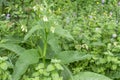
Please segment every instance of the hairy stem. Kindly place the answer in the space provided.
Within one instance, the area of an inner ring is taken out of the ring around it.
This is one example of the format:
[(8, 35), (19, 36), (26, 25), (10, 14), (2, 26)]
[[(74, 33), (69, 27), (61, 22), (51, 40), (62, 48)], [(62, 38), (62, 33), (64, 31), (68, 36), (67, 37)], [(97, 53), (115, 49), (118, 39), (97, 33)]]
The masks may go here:
[(47, 45), (47, 33), (45, 28), (45, 34), (44, 45), (43, 56), (43, 60), (44, 66), (46, 63), (45, 61), (46, 57)]

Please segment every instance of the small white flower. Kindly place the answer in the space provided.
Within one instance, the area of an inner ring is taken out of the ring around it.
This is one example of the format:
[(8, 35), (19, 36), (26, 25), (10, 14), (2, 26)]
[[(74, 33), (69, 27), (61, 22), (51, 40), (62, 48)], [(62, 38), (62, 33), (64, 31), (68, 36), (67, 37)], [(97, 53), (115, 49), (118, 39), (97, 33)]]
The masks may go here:
[(37, 6), (34, 6), (33, 9), (35, 12), (37, 10)]
[(112, 14), (114, 13), (110, 12), (110, 16), (112, 16)]
[(47, 22), (48, 20), (47, 16), (43, 16), (43, 21)]
[(102, 4), (106, 3), (105, 2), (105, 0), (101, 0)]
[(6, 16), (6, 20), (9, 20), (10, 18), (10, 14), (7, 14)]
[(120, 0), (118, 3), (118, 6), (120, 6)]
[(5, 16), (5, 14), (0, 15), (3, 16)]
[(50, 30), (53, 34), (55, 30), (55, 27), (51, 27)]
[(88, 45), (86, 44), (84, 44), (80, 47), (84, 48), (88, 50)]
[(101, 29), (99, 28), (95, 28), (95, 31), (99, 31)]
[(115, 42), (113, 43), (115, 47), (116, 46), (118, 45), (118, 42)]
[(10, 14), (7, 14), (8, 17), (10, 17)]
[(94, 17), (90, 15), (89, 18), (92, 19)]
[(28, 32), (27, 31), (27, 30), (26, 26), (22, 25), (21, 27), (22, 31)]
[(97, 28), (99, 27), (95, 28), (95, 32), (100, 33), (101, 33), (101, 28)]
[(117, 25), (119, 21), (116, 21), (116, 23)]
[(112, 38), (116, 38), (117, 36), (118, 35), (114, 33), (113, 35), (112, 33)]
[(111, 11), (109, 15), (111, 18), (113, 14)]
[(44, 10), (43, 7), (40, 7), (40, 10), (43, 11)]

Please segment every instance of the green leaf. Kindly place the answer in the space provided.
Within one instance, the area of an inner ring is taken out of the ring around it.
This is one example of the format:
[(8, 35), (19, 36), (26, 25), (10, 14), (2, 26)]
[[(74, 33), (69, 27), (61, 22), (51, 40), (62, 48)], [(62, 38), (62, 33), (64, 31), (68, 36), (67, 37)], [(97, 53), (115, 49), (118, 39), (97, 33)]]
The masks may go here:
[(51, 71), (55, 70), (55, 66), (53, 64), (49, 64), (47, 67), (47, 71)]
[(25, 41), (36, 31), (40, 29), (40, 26), (38, 25), (33, 27), (32, 28), (26, 35), (25, 34), (24, 41)]
[(61, 50), (60, 45), (59, 47), (58, 41), (53, 35), (48, 41), (48, 43), (53, 51), (56, 53), (60, 52)]
[(2, 2), (5, 6), (7, 1), (5, 0), (4, 0), (0, 0), (0, 6), (2, 6)]
[(55, 30), (55, 34), (60, 35), (58, 36), (64, 37), (68, 39), (74, 40), (74, 39), (68, 30), (66, 30), (60, 27), (56, 27)]
[(52, 50), (50, 46), (47, 46), (47, 50), (46, 59), (53, 59), (56, 53)]
[(52, 80), (59, 80), (60, 76), (59, 78), (59, 75), (57, 71), (53, 71), (51, 75), (52, 76)]
[(92, 72), (80, 72), (80, 73), (74, 76), (74, 80), (113, 80), (103, 75)]
[(12, 76), (12, 80), (19, 80), (20, 78), (26, 71), (29, 66), (30, 65), (38, 62), (39, 60), (39, 56), (36, 49), (31, 49), (29, 50), (25, 50), (20, 56), (17, 61), (15, 65), (14, 71)]
[(0, 44), (0, 47), (3, 48), (7, 49), (14, 52), (19, 55), (21, 55), (23, 51), (24, 51), (26, 50), (18, 45), (12, 44), (6, 43), (8, 44)]
[(75, 51), (64, 51), (55, 55), (56, 57), (56, 58), (60, 59), (63, 64), (67, 64), (77, 61), (87, 59), (92, 57), (92, 55), (79, 52)]
[(61, 74), (63, 76), (63, 80), (74, 80), (73, 77), (72, 73), (68, 68), (67, 66), (63, 65), (62, 65), (64, 69)]
[(62, 66), (58, 63), (53, 64), (55, 65), (56, 69), (60, 70), (64, 70)]
[(17, 43), (21, 43), (22, 39), (20, 38), (14, 38), (9, 36), (4, 38), (0, 41), (0, 43), (9, 43), (13, 44)]

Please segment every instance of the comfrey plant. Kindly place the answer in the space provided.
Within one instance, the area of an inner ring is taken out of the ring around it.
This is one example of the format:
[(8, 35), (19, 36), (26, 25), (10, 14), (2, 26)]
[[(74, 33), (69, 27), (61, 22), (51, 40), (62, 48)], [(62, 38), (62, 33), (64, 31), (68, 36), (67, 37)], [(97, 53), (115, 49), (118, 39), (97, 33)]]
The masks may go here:
[[(13, 66), (13, 71), (11, 71), (11, 75), (4, 78), (3, 80), (5, 79), (10, 80), (84, 80), (82, 79), (89, 80), (112, 80), (102, 75), (97, 74), (92, 72), (80, 72), (79, 74), (75, 75), (72, 74), (67, 65), (76, 61), (78, 61), (88, 59), (92, 57), (92, 55), (88, 54), (78, 51), (69, 50), (63, 51), (60, 44), (59, 43), (61, 42), (60, 39), (66, 39), (64, 40), (74, 41), (74, 39), (73, 37), (68, 30), (61, 28), (63, 27), (61, 24), (62, 20), (60, 20), (61, 18), (61, 16), (55, 14), (54, 12), (55, 12), (53, 8), (54, 3), (50, 4), (48, 4), (45, 0), (40, 4), (35, 4), (32, 9), (33, 13), (29, 18), (32, 18), (30, 23), (32, 27), (27, 27), (27, 30), (25, 25), (22, 25), (19, 29), (26, 32), (22, 41), (18, 43), (0, 42), (0, 48), (8, 49), (10, 51), (16, 53), (16, 58), (13, 63), (14, 67)], [(4, 68), (3, 66), (5, 65), (6, 67), (6, 59), (4, 65), (2, 64), (2, 68), (0, 63), (0, 67), (4, 70), (8, 71), (6, 74), (9, 74), (9, 71), (8, 68)], [(85, 48), (88, 50), (88, 46), (85, 44), (84, 44), (80, 47)], [(33, 1), (35, 0), (31, 0)]]
[[(25, 36), (23, 41), (19, 44), (27, 44), (31, 46), (27, 49), (26, 49), (22, 47), (17, 44), (9, 43), (2, 43), (1, 41), (0, 47), (7, 49), (15, 53), (18, 57), (18, 58), (13, 69), (13, 72), (10, 79), (7, 80), (10, 80), (48, 80), (66, 80), (73, 79), (72, 73), (69, 70), (65, 64), (67, 64), (71, 62), (73, 62), (72, 58), (69, 60), (67, 60), (67, 58), (70, 54), (71, 57), (73, 54), (70, 50), (69, 52), (62, 51), (58, 43), (60, 41), (57, 39), (62, 38), (64, 38), (72, 40), (74, 40), (73, 38), (68, 31), (63, 29), (59, 24), (58, 26), (57, 16), (54, 15), (50, 9), (50, 5), (49, 7), (45, 1), (45, 4), (40, 5), (36, 5), (33, 7), (33, 11), (34, 9), (36, 15), (34, 18), (35, 20), (33, 21), (34, 25), (32, 26), (35, 26), (31, 28)], [(62, 54), (66, 54), (64, 56), (64, 58)], [(67, 72), (67, 76), (63, 76), (66, 74)], [(21, 28), (23, 31), (23, 26)], [(34, 68), (29, 68), (31, 66)], [(31, 73), (33, 75), (28, 75)], [(81, 57), (80, 55), (79, 57)], [(32, 43), (29, 43), (30, 42)], [(31, 71), (33, 72), (30, 72)]]

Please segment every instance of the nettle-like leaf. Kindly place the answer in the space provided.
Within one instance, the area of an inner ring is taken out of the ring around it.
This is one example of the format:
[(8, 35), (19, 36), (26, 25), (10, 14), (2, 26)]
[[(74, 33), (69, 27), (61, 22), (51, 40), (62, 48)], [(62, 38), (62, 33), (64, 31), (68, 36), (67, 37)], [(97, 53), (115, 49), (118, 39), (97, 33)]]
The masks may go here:
[(60, 27), (56, 27), (55, 30), (55, 34), (56, 34), (62, 37), (69, 39), (74, 40), (73, 36), (71, 35), (69, 31), (64, 29)]
[(74, 51), (65, 51), (61, 52), (55, 55), (56, 58), (60, 59), (63, 64), (67, 64), (77, 61), (87, 59), (92, 57), (92, 55), (83, 53), (82, 52)]
[(39, 60), (39, 55), (36, 49), (31, 49), (29, 50), (25, 50), (20, 56), (17, 61), (15, 65), (14, 71), (12, 76), (12, 80), (19, 80), (20, 78), (26, 71), (29, 66), (29, 65), (37, 63)]
[(25, 49), (20, 46), (19, 45), (6, 43), (7, 44), (0, 44), (0, 47), (3, 48), (7, 49), (14, 52), (19, 55), (21, 55), (24, 50), (25, 52)]
[(80, 73), (74, 76), (74, 80), (113, 80), (103, 75), (92, 72), (80, 72)]

